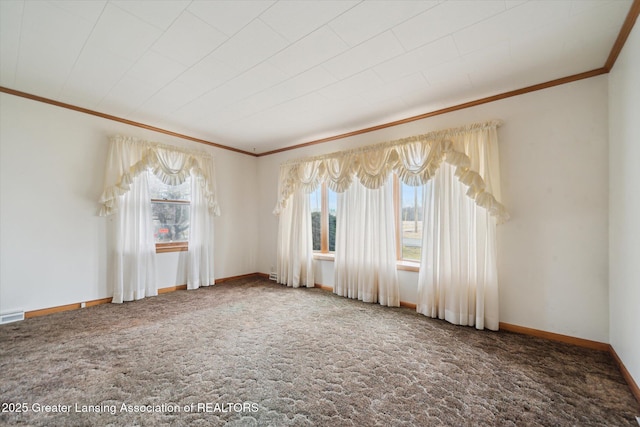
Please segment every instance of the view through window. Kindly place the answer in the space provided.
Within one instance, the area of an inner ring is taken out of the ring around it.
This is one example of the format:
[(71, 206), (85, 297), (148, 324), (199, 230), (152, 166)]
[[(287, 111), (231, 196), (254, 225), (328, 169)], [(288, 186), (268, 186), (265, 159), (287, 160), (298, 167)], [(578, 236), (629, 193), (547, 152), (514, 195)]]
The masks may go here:
[(335, 251), (336, 216), (337, 206), (337, 194), (328, 188), (326, 184), (322, 184), (316, 191), (310, 194), (310, 205), (312, 224), (313, 250), (325, 253)]
[(401, 204), (399, 213), (400, 217), (399, 225), (400, 229), (399, 231), (401, 240), (400, 244), (401, 252), (400, 259), (415, 261), (420, 261), (421, 257), (421, 250), (423, 226), (422, 187), (413, 187), (401, 182), (399, 187)]
[(152, 213), (154, 229), (154, 235), (157, 243), (164, 243), (187, 242), (189, 237), (190, 215), (190, 197), (191, 183), (189, 178), (180, 185), (174, 186), (165, 184), (152, 173), (149, 173), (149, 184), (152, 207)]
[[(402, 260), (415, 261), (419, 262), (421, 258), (421, 252), (423, 225), (422, 187), (413, 187), (400, 182), (397, 187), (398, 194), (396, 198), (399, 202), (397, 207), (398, 229), (398, 245), (399, 251), (398, 258)], [(329, 189), (326, 184), (322, 184), (317, 190), (310, 194), (310, 205), (312, 225), (313, 250), (322, 253), (335, 252), (335, 244), (337, 199), (337, 194)]]

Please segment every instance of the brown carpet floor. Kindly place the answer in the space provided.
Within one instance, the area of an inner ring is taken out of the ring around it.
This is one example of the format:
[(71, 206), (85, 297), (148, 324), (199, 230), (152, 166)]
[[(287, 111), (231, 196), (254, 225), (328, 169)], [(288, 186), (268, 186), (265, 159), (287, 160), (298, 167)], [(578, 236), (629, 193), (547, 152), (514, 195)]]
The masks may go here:
[(71, 426), (131, 425), (334, 426), (637, 426), (635, 416), (640, 415), (640, 409), (609, 354), (512, 333), (480, 331), (430, 319), (405, 308), (393, 309), (346, 299), (318, 289), (290, 289), (262, 279), (244, 279), (194, 291), (181, 291), (120, 305), (110, 304), (37, 318), (0, 326), (0, 425)]

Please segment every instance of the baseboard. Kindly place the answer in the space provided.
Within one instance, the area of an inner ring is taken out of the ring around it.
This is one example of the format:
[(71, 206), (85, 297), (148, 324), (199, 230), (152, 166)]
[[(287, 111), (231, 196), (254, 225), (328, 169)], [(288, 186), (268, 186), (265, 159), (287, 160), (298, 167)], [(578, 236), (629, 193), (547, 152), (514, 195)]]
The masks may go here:
[[(82, 303), (73, 303), (75, 304), (70, 304), (42, 309), (30, 311), (25, 312), (25, 319), (30, 318), (48, 315), (50, 314), (67, 311), (74, 310), (82, 308)], [(110, 303), (111, 298), (109, 298)]]
[(257, 277), (262, 273), (252, 273), (234, 276), (231, 276), (223, 278), (215, 279), (215, 283), (217, 284), (222, 283), (229, 281), (237, 280), (241, 279)]
[(158, 294), (161, 294), (173, 292), (179, 290), (185, 290), (187, 289), (187, 285), (183, 285), (174, 286), (163, 288), (158, 289)]
[(111, 303), (112, 299), (113, 298), (110, 297), (106, 298), (100, 299), (89, 301), (88, 300), (85, 304), (85, 307), (90, 307), (103, 304), (110, 303)]
[(317, 283), (315, 283), (314, 286), (315, 287), (325, 291), (333, 292), (333, 287), (324, 285)]
[[(24, 318), (33, 318), (61, 312), (79, 309), (87, 307), (91, 307), (103, 304), (111, 303), (112, 297), (99, 299), (47, 308), (35, 310), (25, 312)], [(267, 277), (269, 276), (262, 273), (252, 273), (248, 274), (215, 279), (216, 284), (239, 279), (246, 278), (256, 277), (256, 276), (269, 278)], [(158, 294), (162, 294), (187, 289), (187, 285), (186, 284), (180, 285), (162, 288), (158, 289)]]
[(614, 348), (609, 344), (609, 351), (612, 357), (616, 363), (623, 377), (627, 383), (632, 393), (640, 405), (640, 389), (622, 361), (617, 354)]
[[(333, 292), (333, 287), (316, 283), (313, 287), (318, 288), (326, 291)], [(400, 301), (399, 304), (402, 307), (404, 307), (412, 309), (416, 309), (416, 304), (408, 302)]]
[(400, 301), (399, 303), (401, 307), (404, 307), (409, 308), (415, 310), (417, 306), (415, 303), (406, 302), (404, 301)]
[(609, 351), (609, 344), (560, 334), (559, 334), (512, 324), (501, 322), (499, 324), (500, 330), (523, 334), (565, 343), (601, 351)]

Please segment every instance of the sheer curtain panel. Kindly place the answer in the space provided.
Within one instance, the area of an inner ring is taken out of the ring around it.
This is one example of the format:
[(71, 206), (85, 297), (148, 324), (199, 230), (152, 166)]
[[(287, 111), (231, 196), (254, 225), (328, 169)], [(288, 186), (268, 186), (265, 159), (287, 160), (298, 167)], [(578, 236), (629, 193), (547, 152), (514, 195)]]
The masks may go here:
[(393, 207), (392, 179), (390, 176), (382, 187), (375, 189), (368, 189), (358, 182), (354, 182), (346, 191), (338, 194), (335, 264), (335, 283), (334, 292), (341, 296), (388, 306), (399, 306), (399, 290), (396, 269), (395, 236), (395, 223)]
[(117, 303), (141, 299), (145, 297), (157, 295), (155, 243), (151, 212), (151, 201), (149, 196), (147, 174), (141, 174), (131, 179), (130, 190), (120, 197), (120, 208), (116, 214), (116, 228), (115, 245), (113, 255), (113, 297), (112, 302)]
[(277, 250), (277, 268), (278, 282), (294, 288), (303, 286), (314, 287), (312, 228), (308, 194), (299, 187), (292, 195), (291, 199), (280, 215)]
[(456, 179), (454, 167), (444, 163), (429, 184), (424, 187), (424, 229), (422, 243), (422, 256), (418, 282), (418, 298), (417, 311), (427, 316), (446, 320), (453, 324), (473, 326), (479, 329), (487, 328), (493, 330), (498, 330), (498, 290), (496, 248), (496, 219), (488, 214), (487, 210), (478, 206), (465, 194), (467, 187)]
[(111, 246), (110, 254), (114, 270), (112, 276), (113, 302), (119, 303), (157, 294), (155, 243), (147, 176), (152, 173), (167, 185), (179, 185), (191, 176), (192, 194), (190, 217), (189, 249), (187, 255), (187, 287), (192, 289), (213, 284), (213, 217), (220, 214), (216, 195), (214, 161), (207, 153), (192, 151), (129, 137), (116, 136), (111, 138), (105, 174), (105, 187), (100, 200), (100, 216), (116, 215), (114, 233), (110, 236)]
[(307, 286), (314, 287), (312, 226), (311, 221), (309, 194), (315, 191), (318, 187), (319, 163), (311, 161), (296, 166), (292, 169), (280, 168), (279, 193), (283, 191), (288, 192), (289, 203), (283, 203), (277, 211), (280, 215), (277, 244), (277, 269), (278, 283), (293, 287)]
[(492, 211), (476, 200), (486, 197), (488, 188), (494, 200), (500, 197), (497, 137), (495, 126), (459, 135), (455, 143), (468, 159), (461, 162), (457, 153), (446, 153), (444, 164), (438, 169), (429, 185), (424, 187), (423, 248), (418, 283), (417, 311), (430, 317), (444, 319), (454, 324), (473, 326), (479, 329), (499, 330), (499, 319), (496, 226), (497, 220), (505, 219), (506, 215), (491, 215)]
[(190, 221), (190, 228), (188, 244), (187, 269), (187, 289), (197, 289), (202, 286), (209, 286), (215, 284), (214, 273), (214, 238), (213, 215), (210, 211), (207, 204), (202, 178), (193, 177), (191, 181), (191, 198)]

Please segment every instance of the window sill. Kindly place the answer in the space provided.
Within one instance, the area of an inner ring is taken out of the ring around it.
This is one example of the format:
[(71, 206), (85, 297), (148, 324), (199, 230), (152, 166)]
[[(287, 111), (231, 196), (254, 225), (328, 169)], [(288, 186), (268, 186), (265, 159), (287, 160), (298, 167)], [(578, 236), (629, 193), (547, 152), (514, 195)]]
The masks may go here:
[[(401, 270), (419, 272), (420, 267), (420, 263), (411, 261), (402, 260), (398, 260), (396, 266), (397, 264), (397, 270)], [(329, 261), (335, 262), (335, 254), (331, 253), (314, 253), (313, 256), (314, 260)]]
[(180, 252), (184, 251), (188, 251), (188, 242), (171, 242), (169, 243), (156, 243), (156, 253)]
[(314, 253), (313, 258), (317, 260), (334, 261), (335, 261), (335, 254), (331, 253)]
[(401, 270), (419, 272), (420, 267), (420, 263), (419, 262), (403, 260), (398, 260), (397, 263), (397, 270)]

